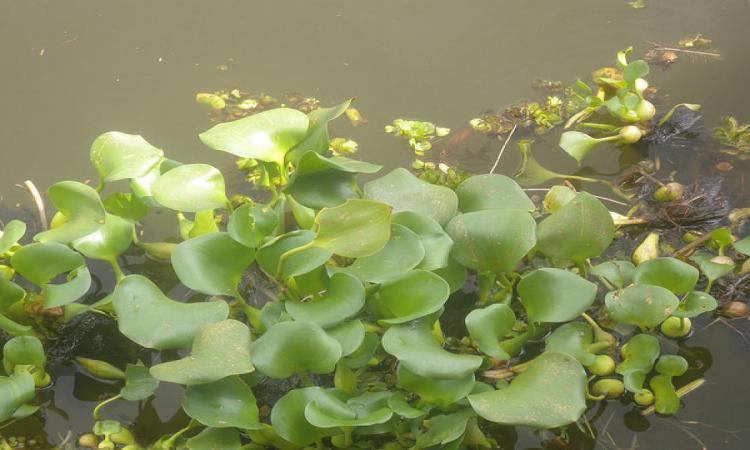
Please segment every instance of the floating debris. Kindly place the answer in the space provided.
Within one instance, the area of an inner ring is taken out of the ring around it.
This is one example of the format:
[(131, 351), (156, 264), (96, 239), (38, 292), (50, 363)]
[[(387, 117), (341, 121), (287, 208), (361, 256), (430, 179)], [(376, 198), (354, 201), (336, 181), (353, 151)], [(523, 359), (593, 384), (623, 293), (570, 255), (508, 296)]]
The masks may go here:
[(737, 119), (731, 116), (723, 117), (724, 126), (714, 128), (712, 136), (722, 144), (730, 148), (721, 149), (722, 153), (734, 156), (741, 160), (750, 159), (750, 123), (744, 124), (740, 124)]
[(368, 123), (368, 119), (364, 118), (358, 109), (353, 107), (349, 107), (345, 112), (345, 114), (351, 125), (355, 127), (366, 124)]
[(655, 48), (651, 48), (644, 56), (644, 59), (647, 63), (661, 67), (662, 67), (663, 71), (676, 62), (679, 58), (677, 53), (671, 50), (667, 50)]
[(203, 92), (196, 95), (197, 102), (208, 107), (213, 122), (223, 122), (235, 120), (277, 107), (289, 107), (307, 113), (320, 107), (320, 102), (317, 98), (308, 96), (295, 92), (285, 94), (283, 101), (265, 93), (254, 94), (236, 89), (211, 92)]
[(697, 34), (697, 35), (681, 39), (678, 43), (679, 46), (686, 49), (705, 49), (710, 48), (713, 42), (712, 39), (706, 38), (701, 34)]
[(562, 81), (556, 80), (536, 79), (532, 84), (532, 88), (534, 89), (551, 93), (563, 92), (565, 90), (565, 86)]
[(646, 4), (645, 6), (644, 0), (634, 0), (629, 2), (628, 1), (629, 6), (634, 9), (640, 9), (645, 8)]
[(385, 126), (385, 132), (396, 136), (400, 136), (408, 140), (409, 145), (418, 156), (424, 156), (425, 152), (432, 148), (432, 142), (435, 138), (447, 136), (452, 131), (448, 128), (436, 126), (433, 122), (401, 119), (395, 119), (391, 124)]

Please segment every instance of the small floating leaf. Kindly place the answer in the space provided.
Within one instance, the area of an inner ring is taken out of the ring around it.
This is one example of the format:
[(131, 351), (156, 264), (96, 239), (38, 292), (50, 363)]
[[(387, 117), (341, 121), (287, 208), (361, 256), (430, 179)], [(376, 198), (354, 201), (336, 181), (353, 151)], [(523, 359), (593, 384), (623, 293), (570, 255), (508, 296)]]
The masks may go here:
[(125, 400), (132, 401), (139, 401), (144, 400), (151, 396), (155, 392), (159, 385), (159, 381), (151, 376), (148, 369), (139, 360), (138, 364), (127, 364), (125, 372), (125, 384), (119, 393)]
[(647, 375), (652, 369), (660, 353), (660, 347), (657, 338), (651, 335), (643, 334), (638, 334), (629, 340), (622, 350), (623, 361), (615, 369), (616, 373), (622, 375), (625, 386), (628, 391), (635, 393), (641, 392)]
[(236, 209), (229, 218), (227, 226), (227, 231), (233, 239), (250, 248), (257, 248), (265, 238), (272, 236), (273, 232), (277, 226), (279, 221), (277, 212), (270, 207), (262, 204), (254, 205), (246, 204)]
[(311, 425), (321, 428), (361, 427), (379, 424), (386, 422), (392, 417), (393, 412), (387, 405), (387, 401), (390, 396), (390, 392), (367, 392), (357, 397), (347, 399), (345, 403), (341, 401), (337, 402), (333, 399), (321, 402), (314, 400), (307, 404), (305, 408), (305, 417)]
[(675, 258), (669, 257), (659, 257), (642, 262), (635, 270), (633, 277), (633, 282), (638, 285), (651, 285), (664, 287), (676, 294), (684, 294), (690, 291), (695, 285), (699, 276), (698, 270), (692, 266)]
[(469, 177), (458, 186), (455, 191), (459, 200), (459, 210), (464, 213), (488, 209), (516, 209), (531, 212), (535, 210), (534, 204), (515, 181), (507, 176), (496, 174), (484, 174)]
[[(326, 333), (337, 341), (340, 345), (342, 349), (342, 357), (351, 355), (354, 357), (365, 343), (366, 334), (364, 324), (359, 320), (352, 320), (350, 321), (341, 323), (333, 327), (326, 329)], [(347, 362), (352, 363), (351, 359)]]
[(327, 436), (338, 433), (338, 430), (323, 429), (312, 425), (305, 417), (305, 408), (310, 402), (315, 401), (319, 403), (326, 402), (332, 402), (338, 406), (343, 402), (327, 393), (322, 387), (311, 387), (294, 389), (284, 395), (274, 404), (271, 414), (271, 423), (280, 437), (301, 447), (306, 446)]
[(553, 268), (540, 268), (523, 277), (518, 284), (518, 291), (521, 303), (523, 304), (530, 319), (536, 322), (567, 322), (581, 315), (595, 300), (597, 289), (596, 285), (573, 273), (565, 270)]
[(633, 285), (624, 289), (608, 293), (605, 298), (606, 306), (611, 318), (616, 321), (625, 324), (636, 325), (644, 330), (651, 329), (657, 326), (673, 313), (679, 305), (679, 301), (672, 292), (659, 286)]
[(591, 274), (605, 279), (615, 286), (616, 288), (620, 289), (631, 282), (636, 267), (630, 261), (618, 260), (610, 260), (592, 267)]
[(236, 427), (243, 429), (260, 429), (259, 412), (254, 395), (249, 386), (238, 376), (232, 376), (210, 383), (190, 386), (186, 388), (182, 401), (182, 408), (188, 416), (207, 426), (218, 428)]
[(670, 415), (675, 413), (678, 411), (680, 404), (680, 400), (672, 383), (672, 377), (665, 375), (656, 375), (650, 379), (649, 383), (650, 387), (653, 392), (655, 397), (654, 406), (656, 412), (663, 415)]
[(368, 301), (368, 307), (377, 317), (381, 318), (380, 323), (395, 324), (404, 323), (439, 311), (448, 299), (450, 293), (448, 283), (439, 276), (431, 272), (420, 270), (413, 270), (382, 284), (379, 289)]
[(296, 320), (312, 322), (324, 328), (328, 328), (352, 317), (360, 311), (365, 303), (365, 291), (361, 282), (356, 278), (345, 273), (336, 273), (330, 278), (327, 289), (321, 298), (317, 298), (302, 302), (290, 300), (285, 303), (286, 309), (290, 316)]
[(711, 281), (718, 279), (728, 274), (734, 270), (735, 264), (731, 259), (722, 257), (717, 257), (707, 252), (696, 252), (689, 258), (698, 264), (702, 273)]
[(673, 316), (683, 318), (691, 318), (696, 317), (704, 313), (715, 310), (718, 305), (716, 299), (709, 294), (698, 291), (691, 292), (681, 300), (677, 309), (672, 314)]
[(431, 426), (427, 431), (418, 435), (417, 440), (417, 444), (420, 448), (424, 448), (436, 446), (443, 448), (449, 444), (460, 439), (466, 429), (469, 419), (475, 415), (474, 411), (468, 408), (448, 414), (434, 416), (429, 419)]
[(499, 359), (505, 360), (511, 357), (500, 345), (500, 340), (511, 331), (515, 323), (516, 319), (515, 315), (510, 307), (504, 304), (494, 304), (483, 308), (475, 309), (468, 314), (465, 319), (466, 327), (471, 337), (481, 351), (490, 356)]
[(220, 171), (214, 167), (206, 164), (184, 164), (176, 167), (161, 175), (153, 184), (151, 188), (155, 200), (164, 207), (183, 212), (195, 212), (223, 208), (228, 202), (225, 192), (225, 181)]
[(593, 333), (591, 329), (587, 324), (580, 322), (571, 322), (562, 325), (553, 331), (545, 340), (546, 344), (545, 351), (564, 353), (570, 355), (583, 365), (589, 366), (595, 363), (596, 356), (588, 350), (593, 340)]
[(560, 136), (559, 146), (579, 163), (594, 149), (599, 142), (600, 141), (582, 132), (576, 131), (566, 131)]
[(409, 370), (403, 364), (399, 364), (397, 371), (397, 385), (402, 388), (419, 396), (422, 401), (435, 404), (442, 408), (446, 409), (451, 405), (467, 396), (472, 390), (475, 384), (475, 377), (474, 373), (469, 373), (461, 378), (451, 379), (447, 379), (432, 377), (422, 377)]
[(315, 221), (317, 232), (313, 242), (316, 247), (322, 248), (341, 256), (356, 258), (372, 255), (381, 250), (387, 243), (390, 237), (390, 230), (391, 214), (390, 207), (386, 204), (370, 200), (350, 199), (343, 204), (333, 208), (324, 208), (317, 215)]

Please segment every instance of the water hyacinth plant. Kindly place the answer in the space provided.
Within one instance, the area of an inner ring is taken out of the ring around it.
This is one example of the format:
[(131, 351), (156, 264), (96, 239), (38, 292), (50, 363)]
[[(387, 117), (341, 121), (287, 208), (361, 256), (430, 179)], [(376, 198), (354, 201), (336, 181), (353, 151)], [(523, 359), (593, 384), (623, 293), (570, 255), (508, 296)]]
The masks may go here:
[[(133, 360), (123, 369), (106, 362), (80, 358), (77, 363), (98, 378), (122, 380), (119, 394), (100, 403), (92, 413), (96, 423), (80, 444), (100, 448), (159, 449), (432, 448), (494, 447), (487, 423), (558, 430), (578, 421), (591, 403), (621, 397), (662, 414), (674, 414), (680, 403), (674, 378), (686, 372), (687, 360), (663, 352), (656, 333), (679, 339), (689, 331), (690, 319), (716, 309), (710, 283), (735, 267), (713, 256), (643, 258), (638, 264), (606, 257), (616, 233), (611, 214), (598, 198), (585, 192), (553, 190), (540, 208), (510, 177), (494, 174), (470, 176), (454, 189), (429, 183), (400, 168), (377, 176), (382, 167), (331, 153), (327, 125), (350, 107), (350, 101), (309, 112), (280, 107), (217, 125), (199, 136), (208, 147), (243, 159), (261, 170), (254, 184), (268, 193), (255, 200), (230, 196), (222, 172), (209, 164), (180, 164), (141, 137), (112, 131), (94, 140), (90, 159), (100, 178), (97, 189), (76, 181), (63, 181), (48, 188), (48, 198), (57, 210), (48, 230), (28, 237), (23, 222), (8, 222), (0, 235), (0, 329), (11, 338), (3, 347), (3, 375), (0, 379), (0, 423), (35, 414), (34, 392), (52, 381), (45, 371), (44, 341), (60, 325), (81, 314), (103, 314), (115, 320), (119, 331), (135, 345), (163, 356), (152, 361)], [(164, 382), (183, 386), (182, 409), (191, 420), (185, 427), (154, 442), (138, 442), (125, 424), (109, 418), (119, 402), (147, 400)], [(121, 267), (121, 256), (133, 247), (170, 266), (183, 286), (198, 294), (198, 300), (187, 303), (170, 298), (152, 279)], [(468, 292), (476, 302), (464, 317), (467, 346), (449, 344), (440, 324), (456, 292)], [(117, 281), (114, 291), (95, 303), (81, 303), (91, 284), (89, 260), (106, 261)], [(174, 216), (180, 242), (143, 242), (139, 231), (156, 211)], [(249, 273), (264, 277), (275, 289), (267, 303), (255, 303), (246, 282)], [(604, 84), (631, 90), (646, 69), (626, 65), (624, 80), (609, 80)], [(271, 404), (259, 404), (256, 395), (273, 385), (287, 387)], [(702, 276), (710, 282), (706, 292), (695, 290)], [(362, 187), (356, 179), (360, 173), (371, 176)], [(738, 241), (737, 250), (747, 253), (746, 241)]]

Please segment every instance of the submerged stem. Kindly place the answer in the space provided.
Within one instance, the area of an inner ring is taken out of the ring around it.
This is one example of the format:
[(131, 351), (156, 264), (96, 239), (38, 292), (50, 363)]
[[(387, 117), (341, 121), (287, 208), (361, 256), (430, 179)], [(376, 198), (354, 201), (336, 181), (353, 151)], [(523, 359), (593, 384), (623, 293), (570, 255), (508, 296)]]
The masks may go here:
[(92, 413), (93, 418), (96, 422), (100, 419), (99, 416), (99, 412), (104, 406), (121, 398), (121, 394), (119, 394), (112, 397), (101, 402), (95, 407)]

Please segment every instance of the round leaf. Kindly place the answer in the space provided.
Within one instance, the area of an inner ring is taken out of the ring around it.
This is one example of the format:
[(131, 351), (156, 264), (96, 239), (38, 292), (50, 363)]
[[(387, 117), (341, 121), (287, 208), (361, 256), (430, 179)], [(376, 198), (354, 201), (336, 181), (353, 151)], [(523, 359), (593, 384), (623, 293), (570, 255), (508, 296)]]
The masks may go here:
[(328, 250), (340, 256), (356, 258), (372, 255), (381, 250), (387, 243), (390, 237), (390, 230), (391, 214), (390, 207), (386, 204), (370, 200), (350, 199), (340, 206), (322, 209), (315, 218), (317, 233), (313, 242), (314, 246)]
[(606, 306), (611, 318), (616, 321), (625, 324), (636, 325), (645, 330), (656, 327), (675, 311), (679, 305), (679, 301), (671, 291), (658, 286), (649, 286), (633, 285), (624, 289), (608, 293), (605, 298)]
[(365, 344), (366, 335), (364, 326), (360, 320), (352, 320), (350, 321), (341, 323), (333, 327), (326, 330), (327, 334), (338, 342), (342, 349), (342, 356), (348, 356), (360, 351), (361, 347)]
[(536, 322), (567, 322), (581, 315), (595, 300), (597, 289), (596, 285), (573, 273), (565, 270), (553, 268), (542, 268), (534, 271), (525, 276), (518, 284), (518, 291), (521, 303), (523, 304), (530, 319)]
[(696, 317), (704, 313), (715, 310), (718, 305), (716, 299), (712, 296), (704, 292), (696, 291), (691, 292), (681, 300), (677, 309), (672, 314), (673, 316), (685, 318), (689, 318)]
[(255, 397), (250, 388), (242, 379), (236, 376), (232, 376), (211, 383), (189, 386), (185, 390), (182, 402), (182, 408), (188, 416), (207, 426), (218, 428), (236, 427), (243, 429), (260, 429), (259, 412)]
[(118, 256), (126, 251), (132, 243), (134, 232), (134, 227), (131, 221), (112, 214), (106, 214), (105, 223), (92, 233), (76, 240), (72, 242), (72, 246), (79, 252), (88, 258), (109, 261), (114, 261)]
[(596, 356), (587, 350), (593, 339), (593, 333), (590, 327), (586, 324), (579, 322), (570, 322), (559, 327), (545, 339), (545, 351), (563, 353), (571, 356), (583, 365), (588, 366), (595, 362)]
[(127, 364), (125, 372), (125, 384), (119, 393), (125, 400), (132, 401), (139, 401), (144, 400), (151, 396), (158, 387), (159, 381), (151, 376), (148, 369), (139, 360), (138, 364)]
[(297, 321), (307, 321), (315, 323), (324, 328), (328, 328), (352, 317), (361, 310), (365, 302), (365, 291), (361, 282), (353, 276), (343, 273), (336, 273), (330, 278), (327, 290), (322, 298), (309, 300), (304, 302), (290, 300), (285, 303), (287, 313)]
[(284, 259), (281, 269), (281, 278), (287, 278), (305, 274), (323, 265), (333, 255), (330, 251), (320, 248), (310, 247), (314, 237), (314, 232), (307, 230), (295, 230), (280, 236), (268, 242), (258, 249), (257, 256), (257, 262), (264, 271), (272, 277), (277, 275), (282, 255), (299, 247), (306, 247), (301, 251), (296, 251)]
[[(306, 446), (338, 431), (322, 429), (311, 425), (305, 417), (305, 408), (311, 401), (324, 402), (331, 402), (331, 396), (322, 388), (316, 386), (304, 388), (294, 389), (284, 395), (274, 404), (271, 414), (271, 424), (280, 437), (300, 447)], [(342, 403), (339, 399), (335, 403)]]
[(141, 135), (133, 135), (114, 131), (102, 134), (95, 139), (90, 150), (90, 159), (103, 181), (114, 181), (140, 177), (145, 175), (163, 160), (163, 151), (151, 145)]
[(407, 228), (416, 234), (419, 238), (424, 249), (424, 257), (416, 268), (427, 270), (434, 270), (447, 267), (450, 262), (450, 252), (453, 245), (453, 241), (438, 223), (428, 216), (410, 211), (401, 211), (392, 216), (393, 223), (401, 225)]
[(217, 209), (226, 206), (228, 201), (225, 192), (225, 184), (223, 176), (219, 170), (207, 164), (188, 164), (178, 166), (161, 175), (151, 186), (152, 192), (156, 201), (163, 206), (177, 211), (194, 212)]
[(236, 209), (229, 218), (227, 226), (227, 231), (232, 238), (246, 246), (251, 248), (255, 248), (259, 246), (264, 238), (271, 236), (278, 224), (278, 213), (268, 206), (260, 204), (256, 205), (246, 204)]
[(470, 177), (461, 183), (455, 190), (459, 200), (459, 210), (464, 213), (488, 209), (516, 209), (531, 212), (535, 210), (534, 204), (515, 181), (507, 176), (496, 174), (484, 174)]
[(431, 272), (420, 270), (413, 270), (382, 284), (378, 290), (368, 301), (368, 306), (378, 317), (382, 318), (381, 323), (390, 324), (404, 323), (439, 311), (448, 299), (450, 292), (449, 284), (439, 276)]
[(616, 288), (620, 289), (631, 282), (636, 267), (630, 261), (618, 260), (610, 260), (592, 267), (591, 274), (605, 279), (615, 286)]
[(52, 185), (47, 191), (49, 199), (66, 220), (63, 225), (37, 234), (34, 239), (41, 242), (51, 241), (66, 244), (95, 231), (104, 222), (106, 211), (96, 190), (82, 183), (71, 181), (64, 181)]
[(27, 228), (25, 223), (18, 220), (10, 220), (5, 226), (3, 230), (0, 230), (0, 256), (7, 251), (21, 239), (25, 233)]
[(461, 378), (455, 379), (444, 379), (432, 377), (422, 377), (410, 371), (404, 366), (400, 364), (397, 370), (397, 385), (402, 388), (419, 396), (422, 401), (435, 404), (444, 409), (467, 396), (473, 389), (475, 382), (475, 377), (474, 373), (470, 373)]
[(640, 285), (650, 285), (663, 287), (671, 291), (676, 294), (683, 294), (689, 292), (695, 285), (699, 276), (698, 270), (692, 266), (675, 258), (669, 257), (660, 257), (645, 261), (638, 265), (633, 276), (633, 283)]
[(515, 323), (516, 319), (515, 315), (510, 307), (504, 304), (494, 304), (486, 307), (473, 310), (465, 317), (465, 324), (470, 336), (482, 352), (492, 357), (504, 360), (509, 359), (510, 355), (502, 349), (499, 343), (501, 339), (511, 331)]

